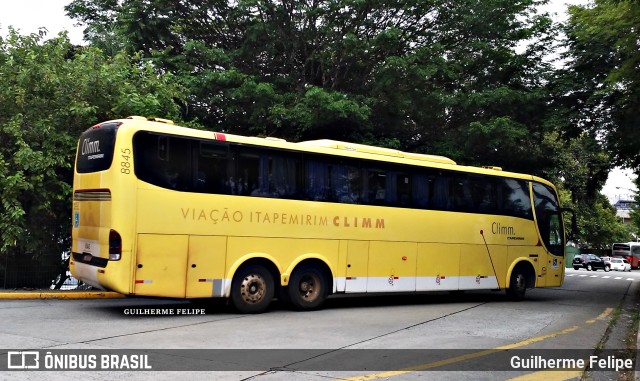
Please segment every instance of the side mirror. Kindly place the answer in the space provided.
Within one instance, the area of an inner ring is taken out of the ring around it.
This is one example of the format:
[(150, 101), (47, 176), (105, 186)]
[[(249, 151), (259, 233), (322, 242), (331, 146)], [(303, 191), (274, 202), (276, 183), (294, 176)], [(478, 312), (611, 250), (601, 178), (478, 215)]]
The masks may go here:
[(567, 234), (567, 241), (571, 241), (575, 240), (578, 236), (578, 231), (577, 220), (576, 215), (574, 210), (570, 208), (563, 208), (562, 207), (561, 212), (566, 212), (571, 214), (571, 229)]

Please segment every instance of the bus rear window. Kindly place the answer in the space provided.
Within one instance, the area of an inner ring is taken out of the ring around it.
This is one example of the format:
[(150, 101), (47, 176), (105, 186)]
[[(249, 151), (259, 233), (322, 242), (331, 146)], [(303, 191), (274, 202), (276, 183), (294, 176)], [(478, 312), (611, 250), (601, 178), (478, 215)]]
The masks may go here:
[(105, 123), (86, 130), (81, 136), (79, 141), (76, 165), (76, 169), (78, 173), (88, 173), (101, 171), (109, 169), (111, 165), (113, 157), (113, 152), (117, 130), (119, 123)]

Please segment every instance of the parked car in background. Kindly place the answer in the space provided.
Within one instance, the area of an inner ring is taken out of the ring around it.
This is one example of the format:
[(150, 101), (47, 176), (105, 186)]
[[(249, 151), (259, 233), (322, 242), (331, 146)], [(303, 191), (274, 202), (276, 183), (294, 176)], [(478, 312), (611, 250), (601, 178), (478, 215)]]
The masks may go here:
[(610, 265), (607, 265), (601, 258), (594, 254), (579, 254), (574, 257), (572, 265), (575, 270), (577, 270), (581, 268), (585, 268), (589, 271), (596, 271), (599, 269), (606, 271), (610, 271)]
[(622, 258), (612, 258), (610, 262), (611, 266), (611, 270), (622, 271), (631, 271), (631, 266), (629, 262), (626, 259)]

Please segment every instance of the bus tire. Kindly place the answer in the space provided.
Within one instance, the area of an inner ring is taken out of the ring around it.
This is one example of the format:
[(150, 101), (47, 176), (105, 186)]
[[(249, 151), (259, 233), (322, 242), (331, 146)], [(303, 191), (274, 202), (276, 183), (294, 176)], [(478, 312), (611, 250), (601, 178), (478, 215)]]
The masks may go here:
[(266, 269), (259, 265), (250, 265), (239, 269), (234, 276), (231, 288), (231, 299), (232, 303), (237, 310), (242, 313), (259, 313), (264, 311), (270, 304), (274, 296), (274, 282), (272, 274)]
[(524, 299), (527, 286), (527, 275), (524, 270), (522, 266), (517, 266), (512, 272), (510, 280), (509, 287), (506, 291), (509, 298), (513, 300), (522, 300)]
[(294, 309), (302, 311), (309, 310), (313, 310), (319, 308), (324, 302), (328, 294), (328, 284), (325, 276), (321, 270), (314, 266), (304, 265), (295, 270), (291, 276), (289, 284), (287, 288), (290, 303)]

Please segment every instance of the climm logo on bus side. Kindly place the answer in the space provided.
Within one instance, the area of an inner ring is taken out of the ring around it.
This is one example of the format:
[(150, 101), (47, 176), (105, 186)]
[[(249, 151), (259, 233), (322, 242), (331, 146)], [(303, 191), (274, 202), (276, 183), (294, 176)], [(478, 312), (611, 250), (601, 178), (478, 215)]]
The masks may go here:
[(525, 238), (521, 236), (516, 236), (516, 232), (515, 227), (506, 225), (502, 225), (501, 223), (497, 222), (493, 222), (491, 226), (491, 231), (493, 235), (500, 235), (507, 236), (507, 240), (524, 240)]

